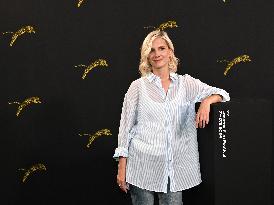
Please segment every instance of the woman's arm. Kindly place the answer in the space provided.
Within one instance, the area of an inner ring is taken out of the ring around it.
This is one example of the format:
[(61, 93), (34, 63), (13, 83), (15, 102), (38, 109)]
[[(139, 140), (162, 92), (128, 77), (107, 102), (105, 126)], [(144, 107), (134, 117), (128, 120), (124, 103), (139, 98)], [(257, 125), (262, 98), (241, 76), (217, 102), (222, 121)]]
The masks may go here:
[(222, 102), (223, 98), (220, 94), (214, 94), (212, 95), (207, 97), (201, 102), (206, 102), (210, 104), (220, 102)]
[(204, 128), (207, 123), (208, 125), (209, 121), (209, 116), (210, 108), (210, 104), (220, 102), (222, 101), (222, 96), (218, 94), (213, 94), (213, 95), (206, 97), (201, 103), (196, 115), (195, 124), (197, 129), (199, 125), (200, 128)]
[(202, 82), (198, 79), (196, 79), (186, 74), (186, 87), (187, 99), (188, 101), (201, 102), (200, 106), (196, 114), (196, 120), (195, 118), (196, 124), (196, 128), (201, 127), (199, 128), (204, 128), (207, 123), (208, 125), (209, 121), (210, 104), (218, 102), (225, 102), (230, 100), (230, 98), (229, 93), (222, 89), (208, 85), (207, 84)]
[(130, 86), (126, 94), (125, 95), (122, 110), (120, 122), (120, 124), (118, 136), (118, 146), (115, 150), (115, 152), (113, 158), (120, 162), (118, 164), (117, 183), (121, 190), (127, 193), (128, 188), (126, 184), (126, 166), (128, 154), (129, 144), (131, 136), (130, 135), (131, 130), (135, 124), (137, 119), (137, 115), (138, 95), (138, 86), (137, 81), (133, 81)]
[(201, 102), (206, 98), (210, 97), (210, 101), (219, 101), (217, 100), (215, 95), (215, 97), (211, 95), (218, 94), (222, 96), (222, 98), (221, 102), (225, 102), (230, 100), (230, 98), (229, 93), (222, 89), (208, 85), (208, 84), (202, 82), (198, 79), (194, 78), (187, 74), (186, 75), (186, 92), (187, 96), (186, 96), (188, 101)]
[(119, 157), (128, 157), (128, 149), (130, 138), (130, 132), (132, 128), (136, 122), (137, 114), (138, 94), (138, 86), (137, 81), (133, 81), (130, 86), (124, 98), (121, 116), (119, 129), (118, 138), (118, 146), (115, 150), (115, 152), (113, 157), (117, 162), (119, 159)]
[(119, 157), (118, 170), (117, 179), (117, 183), (121, 189), (123, 191), (127, 193), (126, 178), (126, 166), (127, 158), (123, 157)]

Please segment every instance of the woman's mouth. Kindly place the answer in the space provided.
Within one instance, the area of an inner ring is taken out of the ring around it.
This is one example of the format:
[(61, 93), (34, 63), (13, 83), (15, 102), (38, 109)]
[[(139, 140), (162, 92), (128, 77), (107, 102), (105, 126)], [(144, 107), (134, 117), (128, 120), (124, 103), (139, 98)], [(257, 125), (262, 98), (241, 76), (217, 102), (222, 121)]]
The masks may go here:
[(154, 62), (158, 62), (162, 60), (161, 59), (159, 60), (154, 60)]

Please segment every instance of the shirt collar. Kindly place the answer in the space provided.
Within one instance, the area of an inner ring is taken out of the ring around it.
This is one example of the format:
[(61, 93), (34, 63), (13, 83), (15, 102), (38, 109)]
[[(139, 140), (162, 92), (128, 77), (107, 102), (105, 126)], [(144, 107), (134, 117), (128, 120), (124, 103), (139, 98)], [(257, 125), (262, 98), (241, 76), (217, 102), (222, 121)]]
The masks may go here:
[[(152, 72), (149, 72), (146, 77), (147, 77), (148, 81), (151, 82), (157, 79), (157, 78), (160, 79), (160, 77), (156, 75)], [(174, 72), (170, 72), (170, 77), (172, 81), (176, 81), (178, 79), (178, 75)]]

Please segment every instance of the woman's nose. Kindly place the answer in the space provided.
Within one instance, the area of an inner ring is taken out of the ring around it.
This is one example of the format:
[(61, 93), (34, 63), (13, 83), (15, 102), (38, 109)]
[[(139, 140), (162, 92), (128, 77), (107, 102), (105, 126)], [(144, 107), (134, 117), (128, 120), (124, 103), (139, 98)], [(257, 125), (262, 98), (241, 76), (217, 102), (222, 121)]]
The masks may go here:
[(155, 51), (155, 57), (159, 57), (160, 56), (160, 52), (159, 51)]

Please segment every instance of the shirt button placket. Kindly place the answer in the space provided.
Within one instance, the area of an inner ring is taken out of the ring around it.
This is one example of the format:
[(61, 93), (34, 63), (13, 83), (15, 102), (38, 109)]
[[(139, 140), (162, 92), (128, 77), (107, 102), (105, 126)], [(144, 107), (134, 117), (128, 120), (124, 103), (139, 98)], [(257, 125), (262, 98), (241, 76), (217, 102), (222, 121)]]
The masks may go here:
[(171, 182), (173, 178), (173, 172), (172, 165), (173, 161), (172, 150), (171, 142), (172, 136), (172, 123), (171, 119), (172, 119), (170, 111), (171, 110), (170, 107), (171, 106), (169, 102), (169, 100), (170, 92), (168, 91), (166, 96), (165, 97), (165, 112), (166, 116), (165, 123), (166, 134), (167, 142), (167, 161), (168, 175), (170, 178), (170, 182), (173, 187), (173, 185)]
[(168, 109), (169, 105), (168, 101), (166, 101), (165, 106), (166, 117), (165, 124), (166, 129), (167, 143), (167, 150), (168, 166), (168, 170), (170, 171), (171, 169), (172, 157), (171, 140), (171, 128), (169, 108)]

